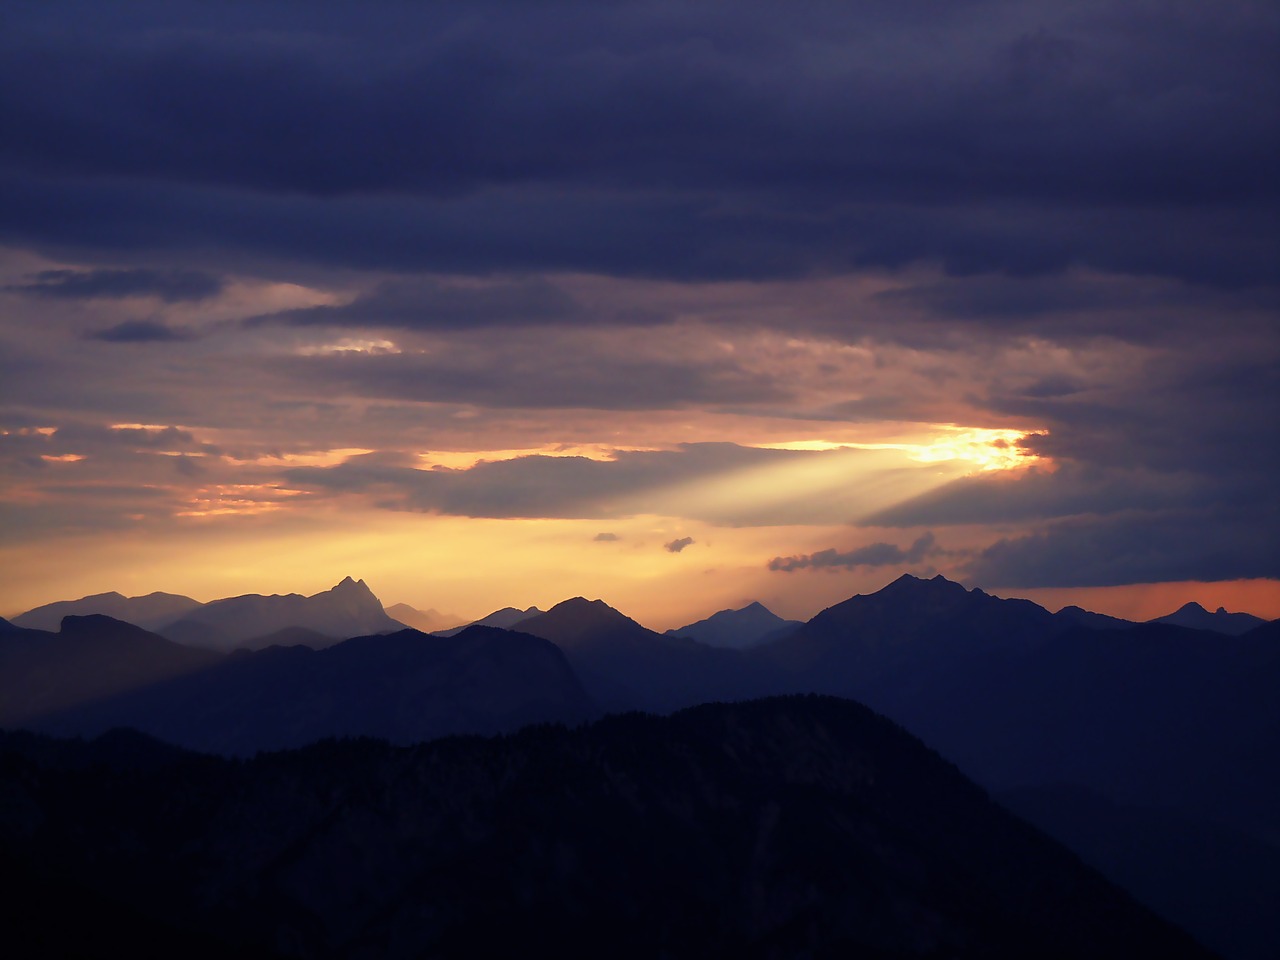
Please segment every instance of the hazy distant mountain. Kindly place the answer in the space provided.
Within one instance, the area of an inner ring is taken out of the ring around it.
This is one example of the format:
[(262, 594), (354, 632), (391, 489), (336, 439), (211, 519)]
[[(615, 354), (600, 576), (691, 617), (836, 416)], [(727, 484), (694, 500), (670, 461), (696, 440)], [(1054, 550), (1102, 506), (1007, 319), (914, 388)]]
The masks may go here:
[(253, 594), (213, 601), (162, 627), (158, 632), (177, 642), (192, 646), (227, 651), (238, 648), (262, 648), (264, 639), (285, 628), (304, 628), (323, 636), (330, 643), (351, 637), (402, 630), (404, 625), (386, 615), (380, 602), (364, 582), (347, 577), (330, 590), (308, 597), (297, 594), (264, 596)]
[(781, 619), (759, 602), (753, 602), (743, 608), (722, 610), (705, 619), (677, 628), (666, 631), (667, 635), (687, 638), (714, 647), (745, 649), (779, 637), (785, 631), (800, 626), (801, 622)]
[(523, 610), (513, 607), (505, 607), (495, 611), (480, 619), (470, 623), (446, 629), (434, 631), (436, 635), (446, 637), (455, 636), (470, 626), (485, 626), (503, 629), (511, 629), (528, 619), (544, 612), (534, 605)]
[(1200, 630), (1206, 630), (1234, 636), (1239, 636), (1267, 622), (1263, 619), (1247, 613), (1229, 613), (1221, 606), (1212, 614), (1196, 602), (1189, 602), (1173, 613), (1155, 619), (1149, 622), (1170, 624)]
[(450, 614), (443, 614), (433, 609), (422, 611), (404, 603), (399, 603), (385, 609), (386, 614), (402, 624), (425, 633), (429, 633), (454, 627), (460, 622), (461, 618)]
[[(92, 762), (93, 746), (0, 735), (1, 847), (11, 849), (23, 876), (57, 870), (57, 879), (110, 894), (130, 908), (246, 949), (263, 943), (307, 957), (509, 956), (537, 949), (555, 957), (726, 957), (1183, 958), (1209, 957), (1189, 937), (1151, 915), (1038, 831), (1010, 816), (950, 765), (894, 725), (853, 703), (821, 698), (785, 698), (745, 704), (705, 706), (667, 718), (621, 715), (575, 731), (543, 727), (500, 739), (452, 739), (404, 750), (369, 741), (331, 742), (235, 764), (194, 756), (134, 769)], [(76, 922), (77, 901), (56, 905), (61, 923)]]
[(257, 651), (239, 650), (201, 672), (42, 718), (27, 727), (61, 735), (94, 735), (116, 727), (128, 727), (188, 748), (230, 755), (299, 746), (330, 736), (375, 736), (406, 744), (452, 734), (506, 732), (534, 722), (581, 722), (598, 712), (557, 647), (536, 637), (476, 626), (455, 638), (436, 638), (411, 630), (355, 638), (318, 650), (303, 646), (276, 646)]
[(0, 726), (26, 726), (75, 706), (137, 690), (154, 683), (206, 669), (219, 659), (215, 654), (178, 645), (134, 625), (101, 615), (65, 616), (59, 633), (18, 628), (0, 633)]
[(739, 699), (771, 691), (770, 682), (763, 669), (745, 659), (738, 651), (712, 648), (685, 638), (662, 635), (648, 629), (599, 600), (590, 601), (579, 597), (557, 604), (550, 611), (520, 622), (518, 630), (548, 639), (562, 649), (591, 695), (606, 709), (639, 709), (664, 712), (708, 701)]
[(1127, 629), (1135, 625), (1135, 622), (1089, 611), (1074, 605), (1065, 607), (1058, 611), (1055, 617), (1061, 620), (1067, 621), (1074, 625), (1086, 627), (1092, 629)]
[(34, 608), (13, 619), (14, 625), (30, 629), (57, 631), (65, 616), (103, 615), (156, 632), (161, 627), (201, 607), (201, 603), (189, 597), (160, 592), (154, 592), (144, 596), (126, 597), (116, 591), (84, 597), (78, 600), (60, 601)]

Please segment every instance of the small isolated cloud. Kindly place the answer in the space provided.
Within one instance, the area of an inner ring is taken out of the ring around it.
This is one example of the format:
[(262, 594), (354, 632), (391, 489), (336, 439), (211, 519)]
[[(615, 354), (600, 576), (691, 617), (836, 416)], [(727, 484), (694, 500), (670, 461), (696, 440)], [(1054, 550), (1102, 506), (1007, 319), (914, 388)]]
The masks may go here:
[(30, 275), (28, 282), (7, 287), (11, 292), (61, 299), (123, 298), (137, 296), (155, 296), (168, 303), (199, 301), (218, 295), (223, 287), (223, 281), (217, 276), (192, 270), (109, 269), (94, 270), (47, 270)]
[(620, 538), (617, 534), (610, 532), (602, 532), (595, 535), (594, 542), (614, 542), (619, 540)]
[(114, 326), (87, 334), (86, 339), (117, 343), (167, 342), (184, 341), (192, 338), (190, 334), (173, 328), (161, 322), (148, 320), (124, 321)]
[(693, 538), (689, 537), (683, 537), (664, 544), (664, 549), (673, 553), (679, 553), (695, 542)]
[(916, 564), (926, 557), (940, 552), (932, 532), (927, 532), (905, 549), (894, 544), (879, 542), (866, 545), (847, 552), (838, 552), (833, 548), (806, 555), (773, 558), (768, 564), (770, 571), (793, 572), (800, 569), (838, 568), (851, 569), (858, 566), (878, 567), (899, 564)]

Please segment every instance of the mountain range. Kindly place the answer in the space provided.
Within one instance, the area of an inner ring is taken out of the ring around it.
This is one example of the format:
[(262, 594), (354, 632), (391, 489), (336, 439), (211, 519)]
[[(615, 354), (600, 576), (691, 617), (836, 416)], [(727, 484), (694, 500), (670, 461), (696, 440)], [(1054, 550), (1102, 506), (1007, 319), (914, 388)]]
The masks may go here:
[[(1247, 891), (1280, 889), (1280, 860), (1271, 853), (1280, 825), (1280, 700), (1280, 622), (1263, 623), (1238, 636), (1161, 622), (1134, 624), (1070, 607), (1054, 614), (1026, 600), (1004, 600), (946, 580), (903, 577), (874, 594), (855, 596), (800, 624), (717, 647), (684, 636), (656, 634), (599, 600), (573, 598), (544, 611), (510, 608), (496, 612), (518, 630), (472, 626), (447, 637), (396, 628), (336, 642), (296, 624), (275, 635), (307, 644), (225, 654), (187, 647), (106, 617), (67, 618), (58, 634), (11, 627), (0, 633), (0, 724), (59, 734), (96, 735), (117, 726), (133, 727), (175, 744), (235, 756), (305, 745), (327, 736), (372, 735), (406, 745), (452, 733), (505, 733), (531, 722), (575, 723), (603, 713), (631, 710), (665, 713), (702, 703), (740, 701), (772, 695), (821, 693), (864, 703), (910, 730), (979, 783), (1011, 803), (1232, 959), (1260, 960), (1280, 950), (1280, 929)], [(356, 614), (373, 609), (368, 588), (349, 579), (318, 598), (349, 598)], [(701, 620), (767, 626), (773, 614), (750, 607)], [(1187, 860), (1187, 837), (1196, 837), (1200, 870), (1151, 870), (1149, 864)], [(1117, 827), (1136, 818), (1153, 826), (1140, 834)]]

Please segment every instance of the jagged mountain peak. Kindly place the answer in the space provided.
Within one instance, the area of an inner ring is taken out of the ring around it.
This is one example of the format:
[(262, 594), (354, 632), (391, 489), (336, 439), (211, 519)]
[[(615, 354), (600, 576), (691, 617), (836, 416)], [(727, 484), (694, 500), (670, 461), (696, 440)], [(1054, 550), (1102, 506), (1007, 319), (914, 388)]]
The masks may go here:
[(368, 594), (372, 595), (372, 592), (363, 579), (357, 580), (349, 576), (347, 576), (327, 592), (334, 593), (355, 593)]

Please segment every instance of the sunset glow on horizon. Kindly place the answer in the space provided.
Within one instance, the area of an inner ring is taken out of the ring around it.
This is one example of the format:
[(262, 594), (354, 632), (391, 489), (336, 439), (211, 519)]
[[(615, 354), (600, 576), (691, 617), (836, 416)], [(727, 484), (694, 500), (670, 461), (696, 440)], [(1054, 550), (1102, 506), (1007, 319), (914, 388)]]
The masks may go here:
[(1, 71), (24, 103), (7, 114), (0, 209), (0, 613), (93, 592), (318, 592), (347, 575), (369, 579), (383, 599), (477, 616), (497, 607), (588, 594), (658, 626), (756, 599), (795, 617), (908, 574), (946, 577), (1003, 595), (1148, 613), (1185, 597), (1280, 616), (1280, 511), (1274, 493), (1280, 397), (1272, 156), (1272, 22), (1250, 3), (1169, 11), (996, 3), (979, 23), (964, 6), (930, 11), (928, 31), (910, 6), (816, 7), (799, 15), (651, 5), (381, 8), (368, 15), (324, 4), (300, 40), (279, 10), (124, 3), (66, 16), (61, 4), (27, 6), (7, 20)]

